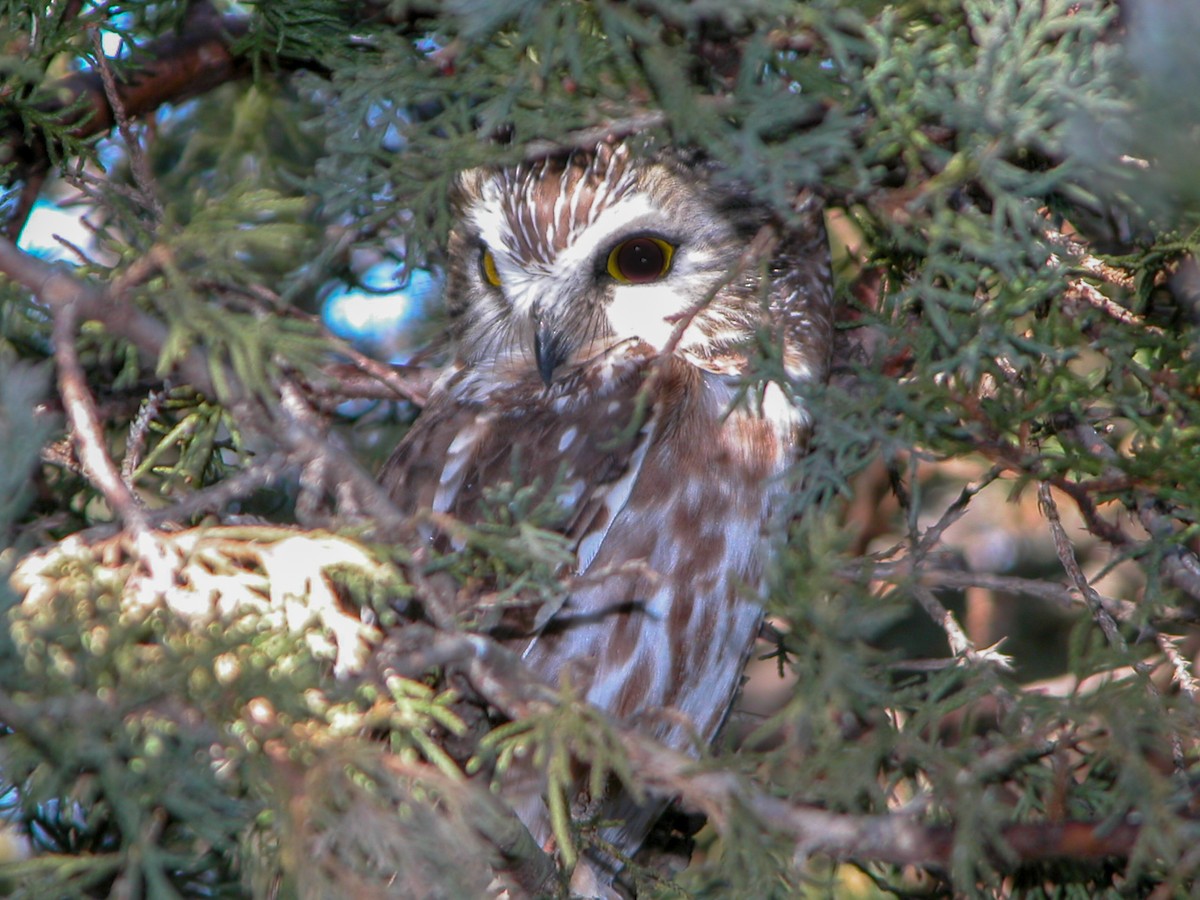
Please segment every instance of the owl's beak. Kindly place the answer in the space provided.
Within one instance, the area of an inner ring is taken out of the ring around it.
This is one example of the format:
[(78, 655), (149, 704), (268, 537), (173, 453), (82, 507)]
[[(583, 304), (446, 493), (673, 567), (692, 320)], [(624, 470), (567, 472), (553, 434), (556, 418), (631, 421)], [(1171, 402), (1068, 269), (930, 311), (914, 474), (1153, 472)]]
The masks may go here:
[(555, 370), (567, 360), (570, 354), (569, 344), (560, 330), (556, 329), (552, 324), (540, 315), (534, 315), (534, 352), (538, 371), (544, 383), (548, 388), (552, 383)]

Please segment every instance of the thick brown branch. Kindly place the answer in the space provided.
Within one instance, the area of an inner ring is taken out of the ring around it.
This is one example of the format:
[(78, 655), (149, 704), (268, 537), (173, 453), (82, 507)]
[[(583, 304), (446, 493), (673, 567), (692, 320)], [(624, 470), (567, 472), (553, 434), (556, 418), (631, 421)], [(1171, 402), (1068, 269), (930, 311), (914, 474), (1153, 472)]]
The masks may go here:
[[(943, 869), (950, 865), (955, 836), (953, 827), (931, 826), (900, 813), (884, 815), (849, 815), (784, 801), (760, 791), (730, 772), (697, 772), (694, 760), (642, 740), (624, 741), (634, 770), (639, 772), (652, 792), (678, 795), (685, 806), (704, 812), (717, 820), (740, 806), (750, 810), (766, 827), (793, 837), (798, 863), (817, 853), (860, 863), (879, 862)], [(1053, 859), (1087, 861), (1129, 855), (1140, 833), (1137, 825), (1124, 823), (1111, 827), (1103, 823), (1070, 821), (1037, 823), (1015, 823), (1004, 826), (987, 851), (997, 865), (1007, 869)]]
[[(248, 21), (243, 17), (221, 17), (206, 4), (200, 4), (189, 18), (182, 34), (162, 37), (134, 49), (128, 61), (113, 64), (121, 70), (115, 82), (116, 99), (131, 120), (142, 117), (166, 103), (177, 103), (200, 95), (221, 84), (249, 74), (249, 61), (232, 53), (233, 42), (248, 31)], [(85, 139), (109, 131), (117, 121), (115, 111), (107, 96), (101, 70), (91, 69), (63, 78), (44, 89), (48, 99), (41, 104), (45, 111), (63, 110), (63, 123), (69, 126), (72, 138)], [(27, 179), (46, 170), (52, 157), (44, 135), (28, 139), (18, 125), (0, 139), (0, 143), (14, 147), (14, 157), (22, 161), (11, 177)]]

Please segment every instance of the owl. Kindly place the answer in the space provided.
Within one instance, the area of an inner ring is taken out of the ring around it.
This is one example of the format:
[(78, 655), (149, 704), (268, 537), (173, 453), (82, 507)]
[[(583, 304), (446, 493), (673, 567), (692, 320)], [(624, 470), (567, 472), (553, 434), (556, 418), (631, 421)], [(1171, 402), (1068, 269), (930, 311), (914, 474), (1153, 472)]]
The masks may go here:
[[(714, 165), (679, 150), (647, 150), (619, 142), (506, 168), (470, 170), (461, 176), (454, 200), (457, 220), (448, 245), (447, 304), (455, 359), (434, 388), (425, 410), (381, 471), (381, 482), (404, 511), (432, 510), (469, 521), (481, 518), (490, 488), (506, 483), (533, 485), (562, 514), (555, 520), (575, 551), (575, 570), (567, 600), (534, 630), (508, 639), (532, 671), (554, 687), (566, 676), (592, 705), (674, 748), (692, 753), (712, 741), (731, 707), (763, 614), (757, 594), (768, 560), (768, 531), (789, 464), (804, 447), (811, 417), (796, 400), (795, 384), (826, 378), (831, 346), (831, 270), (822, 217), (811, 199), (784, 223), (753, 202)], [(661, 808), (639, 805), (618, 793), (589, 801), (608, 822), (601, 835), (626, 855), (636, 851)], [(619, 866), (602, 852), (592, 852), (576, 867), (571, 889), (585, 896), (608, 896)], [(509, 799), (537, 841), (549, 849), (553, 841), (545, 802), (536, 791), (512, 789)], [(754, 381), (764, 355), (780, 361), (788, 383)]]

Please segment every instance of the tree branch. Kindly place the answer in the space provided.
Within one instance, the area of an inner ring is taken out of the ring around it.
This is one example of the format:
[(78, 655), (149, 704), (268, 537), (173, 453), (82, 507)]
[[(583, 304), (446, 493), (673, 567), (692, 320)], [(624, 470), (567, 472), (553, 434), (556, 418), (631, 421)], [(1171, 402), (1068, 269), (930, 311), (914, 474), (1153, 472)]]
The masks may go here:
[(130, 118), (119, 92), (116, 76), (109, 60), (103, 53), (102, 39), (99, 30), (92, 30), (92, 36), (96, 65), (100, 73), (106, 98), (126, 147), (131, 169), (143, 206), (155, 214), (155, 219), (161, 221), (164, 212), (153, 174), (137, 136), (133, 131)]
[[(133, 344), (151, 365), (155, 365), (168, 337), (166, 326), (118, 296), (74, 275), (66, 266), (51, 263), (21, 251), (7, 238), (0, 238), (0, 272), (27, 288), (53, 311), (70, 304), (74, 306), (80, 322), (91, 320), (100, 321), (110, 333), (121, 337)], [(191, 351), (177, 361), (177, 366), (184, 380), (203, 393), (214, 395), (214, 388), (206, 361), (200, 353)], [(229, 383), (237, 385), (236, 379)]]
[[(1161, 511), (1158, 499), (1143, 490), (1135, 491), (1133, 506), (1142, 525), (1162, 549), (1160, 566), (1171, 584), (1194, 601), (1200, 601), (1200, 562), (1195, 555), (1174, 541), (1175, 529)], [(1064, 437), (1071, 440), (1098, 460), (1108, 465), (1103, 475), (1121, 475), (1115, 464), (1119, 459), (1118, 455), (1101, 437), (1092, 426), (1086, 423), (1064, 418), (1063, 422), (1057, 424), (1057, 431)], [(1122, 534), (1123, 542), (1109, 541), (1119, 546), (1130, 544), (1130, 540)], [(1097, 532), (1098, 536), (1110, 540), (1107, 535)], [(1055, 486), (1062, 487), (1055, 481)]]
[(102, 424), (97, 413), (95, 402), (88, 388), (85, 374), (76, 350), (77, 311), (73, 302), (67, 302), (54, 309), (53, 342), (58, 374), (58, 385), (79, 461), (86, 475), (102, 494), (119, 517), (135, 532), (145, 531), (148, 526), (139, 501), (124, 482), (105, 445)]
[[(631, 729), (610, 723), (644, 789), (659, 797), (678, 800), (688, 809), (704, 814), (721, 830), (740, 809), (749, 812), (765, 828), (792, 838), (797, 864), (818, 853), (857, 863), (880, 862), (942, 869), (950, 866), (956, 837), (954, 827), (929, 825), (908, 814), (862, 815), (839, 813), (774, 797), (734, 771), (707, 770), (696, 759), (671, 749)], [(559, 701), (557, 694), (528, 671), (518, 656), (484, 635), (459, 633), (451, 634), (422, 627), (420, 639), (405, 643), (414, 649), (407, 654), (376, 653), (376, 663), (413, 678), (429, 666), (456, 666), (462, 669), (473, 689), (512, 720), (543, 714)], [(999, 868), (1009, 871), (1023, 865), (1055, 859), (1090, 861), (1130, 855), (1137, 842), (1141, 827), (1131, 822), (1048, 821), (1005, 824), (985, 850)]]
[(1038, 488), (1038, 504), (1049, 525), (1058, 557), (1066, 573), (1085, 600), (1094, 620), (1099, 626), (1110, 646), (1124, 654), (1128, 652), (1128, 646), (1115, 620), (1108, 612), (1099, 595), (1091, 585), (1078, 563), (1072, 546), (1061, 521), (1049, 484), (1042, 482)]
[[(120, 73), (114, 81), (115, 100), (128, 118), (141, 118), (166, 103), (177, 103), (200, 95), (228, 81), (245, 76), (250, 72), (249, 60), (231, 52), (234, 42), (249, 31), (249, 20), (241, 16), (221, 16), (207, 3), (195, 4), (182, 33), (158, 38), (133, 49), (128, 60), (116, 61), (114, 66)], [(69, 135), (76, 139), (86, 139), (109, 131), (117, 121), (117, 113), (106, 91), (101, 67), (69, 75), (46, 87), (43, 92), (49, 99), (40, 104), (44, 112), (62, 111), (61, 122), (69, 127)], [(18, 163), (8, 178), (28, 181), (47, 170), (55, 154), (44, 131), (28, 137), (18, 123), (0, 138), (0, 147), (7, 146)]]
[[(66, 355), (64, 391), (73, 386), (70, 364), (74, 351), (74, 328), (83, 320), (99, 320), (109, 332), (127, 339), (154, 365), (169, 339), (166, 326), (118, 296), (74, 275), (62, 265), (52, 264), (19, 250), (12, 242), (0, 236), (0, 272), (32, 291), (49, 309), (56, 322), (56, 352)], [(234, 372), (226, 371), (222, 379), (233, 396), (222, 397), (245, 427), (261, 432), (265, 430), (288, 449), (293, 459), (310, 473), (320, 469), (332, 475), (335, 487), (344, 493), (352, 508), (368, 513), (376, 527), (393, 536), (403, 533), (408, 520), (393, 507), (374, 481), (342, 449), (331, 444), (323, 427), (295, 384), (280, 384), (283, 400), (277, 414), (263, 423), (260, 409), (240, 409), (240, 387)], [(98, 418), (89, 426), (86, 398), (78, 398), (78, 391), (64, 397), (75, 433), (85, 439), (77, 448), (86, 471), (124, 520), (138, 533), (146, 528), (144, 517), (113, 465), (114, 485), (104, 476), (105, 465), (95, 459), (88, 436), (99, 429)], [(217, 395), (206, 355), (194, 348), (176, 362), (184, 381), (203, 393)], [(86, 389), (82, 371), (75, 378)]]

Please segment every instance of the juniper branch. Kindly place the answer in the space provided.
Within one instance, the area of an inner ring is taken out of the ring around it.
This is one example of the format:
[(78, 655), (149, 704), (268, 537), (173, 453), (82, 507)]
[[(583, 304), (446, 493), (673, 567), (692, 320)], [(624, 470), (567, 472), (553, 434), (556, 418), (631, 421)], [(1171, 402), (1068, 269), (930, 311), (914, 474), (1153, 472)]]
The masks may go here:
[[(66, 267), (48, 262), (19, 250), (14, 243), (5, 238), (0, 238), (0, 272), (27, 288), (53, 312), (69, 304), (73, 306), (80, 321), (100, 321), (110, 333), (127, 340), (137, 348), (144, 360), (153, 366), (167, 342), (168, 331), (163, 323), (138, 309), (117, 293), (106, 290), (85, 279), (75, 275)], [(193, 350), (178, 360), (176, 364), (184, 380), (200, 391), (211, 395), (215, 393), (206, 361), (198, 351)], [(237, 385), (236, 378), (227, 383)]]
[[(790, 837), (798, 864), (816, 853), (858, 863), (880, 862), (943, 869), (949, 866), (955, 840), (954, 826), (931, 825), (902, 812), (879, 815), (846, 814), (778, 799), (735, 772), (708, 770), (692, 757), (666, 747), (636, 731), (610, 722), (644, 789), (652, 795), (681, 802), (687, 809), (707, 815), (719, 829), (739, 810), (749, 812), (765, 829)], [(517, 719), (547, 713), (559, 700), (556, 694), (527, 670), (518, 656), (486, 636), (425, 630), (412, 655), (391, 656), (389, 663), (412, 677), (428, 664), (459, 666), (476, 692), (511, 719)], [(1130, 856), (1137, 842), (1141, 827), (1133, 822), (1069, 820), (1005, 824), (985, 850), (1005, 872), (1031, 863), (1060, 859), (1082, 862)]]

